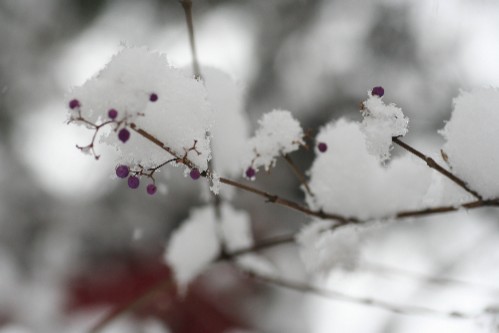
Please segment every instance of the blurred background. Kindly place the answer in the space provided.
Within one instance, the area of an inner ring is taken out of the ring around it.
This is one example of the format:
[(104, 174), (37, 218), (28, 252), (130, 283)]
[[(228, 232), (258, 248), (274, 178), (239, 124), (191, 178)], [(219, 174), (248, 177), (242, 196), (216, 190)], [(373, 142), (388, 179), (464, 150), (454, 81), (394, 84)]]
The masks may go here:
[[(66, 125), (66, 93), (96, 73), (123, 44), (148, 47), (166, 53), (174, 66), (189, 66), (191, 60), (183, 11), (177, 1), (165, 0), (120, 1), (116, 0), (1, 0), (0, 11), (0, 332), (87, 332), (103, 316), (126, 305), (157, 283), (171, 279), (162, 258), (168, 234), (188, 216), (189, 209), (204, 202), (196, 185), (175, 173), (167, 174), (168, 194), (151, 197), (131, 190), (111, 177), (115, 165), (81, 154), (74, 146), (89, 139), (87, 131)], [(411, 121), (407, 140), (429, 153), (438, 153), (442, 139), (437, 133), (451, 113), (453, 99), (461, 90), (479, 86), (499, 86), (499, 2), (491, 0), (419, 1), (313, 0), (194, 1), (194, 18), (200, 63), (225, 70), (245, 87), (246, 109), (254, 126), (261, 114), (277, 107), (291, 110), (305, 128), (314, 131), (326, 122), (343, 116), (360, 120), (358, 108), (370, 88), (381, 84), (385, 89), (385, 101), (399, 104)], [(373, 231), (362, 244), (363, 265), (351, 272), (335, 271), (315, 283), (357, 296), (373, 297), (400, 304), (422, 305), (444, 311), (480, 312), (499, 303), (499, 212), (486, 209), (391, 224)], [(105, 332), (422, 332), (488, 332), (498, 328), (492, 319), (482, 315), (476, 320), (462, 320), (443, 317), (394, 314), (375, 307), (322, 298), (251, 281), (226, 264), (217, 264), (198, 280), (184, 299), (176, 298), (173, 286), (165, 287), (140, 308), (122, 316)], [(237, 193), (234, 205), (251, 213), (255, 239), (294, 233), (308, 217), (263, 202), (250, 194)], [(259, 177), (256, 185), (297, 201), (304, 198), (289, 168), (281, 161), (273, 173)], [(284, 276), (309, 281), (292, 244), (262, 252)], [(314, 153), (305, 151), (292, 156), (304, 170), (308, 169)], [(457, 279), (462, 282), (427, 279), (425, 275)]]

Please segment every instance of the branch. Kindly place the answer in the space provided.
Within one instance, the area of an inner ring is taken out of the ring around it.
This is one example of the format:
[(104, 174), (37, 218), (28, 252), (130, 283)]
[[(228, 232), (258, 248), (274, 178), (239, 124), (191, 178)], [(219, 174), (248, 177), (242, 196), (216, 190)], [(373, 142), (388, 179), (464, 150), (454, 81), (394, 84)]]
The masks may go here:
[(241, 271), (254, 280), (293, 290), (300, 292), (310, 293), (322, 297), (342, 301), (380, 308), (396, 314), (411, 315), (429, 315), (449, 318), (466, 319), (476, 319), (479, 315), (455, 311), (440, 311), (435, 309), (419, 306), (404, 305), (396, 304), (385, 301), (372, 298), (354, 296), (340, 292), (326, 289), (300, 282), (287, 279), (280, 277), (259, 275), (252, 272), (242, 270), (238, 267)]
[(322, 210), (316, 211), (298, 203), (258, 189), (254, 187), (231, 180), (226, 178), (220, 177), (220, 182), (261, 196), (267, 199), (267, 201), (273, 203), (293, 209), (301, 212), (307, 215), (317, 217), (321, 219), (329, 219), (337, 221), (343, 224), (359, 223), (360, 220), (353, 218), (343, 216), (339, 214), (329, 213), (323, 212)]
[(482, 196), (478, 193), (470, 188), (466, 183), (466, 182), (453, 174), (437, 163), (434, 159), (430, 157), (425, 155), (421, 152), (409, 145), (400, 140), (398, 137), (393, 137), (392, 141), (401, 147), (418, 157), (426, 162), (429, 167), (437, 171), (455, 183), (469, 193), (479, 200), (482, 200)]
[(195, 78), (202, 81), (201, 71), (200, 73), (200, 68), (197, 56), (195, 39), (194, 32), (192, 12), (192, 0), (180, 0), (180, 3), (182, 6), (185, 14), (188, 31), (192, 59), (192, 63), (193, 71)]
[(381, 273), (386, 273), (392, 275), (397, 275), (424, 283), (429, 283), (443, 285), (457, 285), (470, 288), (477, 289), (489, 294), (491, 293), (495, 294), (499, 294), (499, 289), (492, 286), (449, 277), (435, 276), (390, 265), (364, 261), (360, 266), (373, 271)]
[(295, 175), (303, 186), (308, 194), (311, 196), (314, 196), (309, 186), (305, 176), (291, 158), (289, 154), (285, 154), (281, 156), (286, 160), (286, 161)]

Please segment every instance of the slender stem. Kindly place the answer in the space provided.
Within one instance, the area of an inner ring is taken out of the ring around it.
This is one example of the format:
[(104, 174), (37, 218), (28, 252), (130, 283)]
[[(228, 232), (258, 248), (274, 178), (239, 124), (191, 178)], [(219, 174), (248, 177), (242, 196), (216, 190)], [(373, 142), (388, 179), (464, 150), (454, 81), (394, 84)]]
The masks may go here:
[(192, 11), (192, 0), (179, 0), (183, 8), (185, 15), (187, 25), (190, 44), (193, 72), (196, 79), (202, 80), (202, 77), (198, 60), (197, 56), (195, 39), (193, 22)]
[(458, 285), (475, 289), (479, 289), (487, 293), (499, 294), (499, 289), (492, 286), (453, 278), (438, 276), (434, 276), (427, 274), (385, 264), (364, 261), (361, 265), (361, 268), (365, 268), (377, 272), (391, 274), (389, 275), (401, 276), (424, 283), (430, 283), (442, 285)]
[(466, 182), (453, 174), (437, 163), (435, 160), (419, 151), (406, 143), (402, 142), (399, 137), (395, 137), (391, 140), (401, 147), (418, 157), (426, 162), (429, 167), (434, 169), (452, 181), (479, 200), (482, 200), (482, 196), (478, 193), (470, 188), (466, 183)]
[(274, 194), (269, 193), (255, 188), (251, 186), (240, 183), (226, 178), (221, 177), (220, 182), (261, 196), (267, 199), (267, 201), (273, 203), (293, 209), (301, 212), (307, 215), (317, 217), (323, 219), (329, 219), (338, 221), (342, 224), (357, 223), (361, 221), (357, 220), (359, 219), (346, 217), (338, 214), (330, 213), (326, 213), (320, 210), (320, 211), (313, 210), (296, 202), (286, 199), (280, 197)]
[(285, 154), (281, 156), (286, 160), (286, 161), (295, 175), (303, 186), (308, 194), (311, 196), (314, 196), (308, 184), (308, 182), (302, 171), (301, 171), (291, 158), (289, 154)]
[(305, 292), (330, 299), (349, 302), (379, 308), (393, 313), (407, 315), (427, 315), (460, 319), (476, 319), (479, 315), (455, 311), (440, 311), (435, 309), (419, 306), (404, 305), (396, 304), (373, 298), (353, 296), (342, 292), (321, 288), (301, 282), (274, 276), (267, 276), (256, 274), (252, 272), (244, 271), (244, 273), (254, 280), (289, 289), (301, 292)]

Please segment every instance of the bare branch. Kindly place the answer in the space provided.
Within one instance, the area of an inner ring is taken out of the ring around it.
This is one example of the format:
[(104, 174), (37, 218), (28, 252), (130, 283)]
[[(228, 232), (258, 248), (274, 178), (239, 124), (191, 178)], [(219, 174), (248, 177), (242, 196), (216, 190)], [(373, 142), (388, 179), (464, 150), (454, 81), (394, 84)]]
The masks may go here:
[(301, 171), (291, 158), (289, 154), (285, 154), (281, 156), (286, 160), (286, 161), (297, 178), (303, 186), (308, 194), (311, 196), (314, 196), (308, 184), (308, 182), (302, 171)]
[(409, 315), (425, 315), (461, 319), (475, 319), (480, 315), (456, 311), (442, 311), (430, 308), (419, 306), (405, 305), (397, 304), (373, 298), (353, 296), (348, 294), (318, 287), (301, 282), (291, 280), (280, 277), (259, 275), (252, 272), (242, 271), (248, 276), (254, 280), (300, 292), (304, 292), (330, 299), (349, 302), (379, 308), (396, 314)]
[(192, 59), (192, 63), (193, 71), (195, 78), (199, 80), (203, 80), (202, 79), (200, 68), (197, 56), (195, 39), (193, 22), (192, 11), (192, 0), (179, 0), (182, 6), (185, 14), (188, 31)]

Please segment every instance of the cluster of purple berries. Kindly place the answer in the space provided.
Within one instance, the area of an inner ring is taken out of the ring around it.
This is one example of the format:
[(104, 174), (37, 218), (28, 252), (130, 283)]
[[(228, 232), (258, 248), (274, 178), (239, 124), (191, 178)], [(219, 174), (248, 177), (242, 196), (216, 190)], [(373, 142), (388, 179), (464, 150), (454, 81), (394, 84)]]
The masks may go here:
[[(138, 188), (140, 184), (140, 178), (136, 175), (130, 175), (130, 170), (128, 166), (124, 165), (120, 165), (115, 169), (117, 177), (121, 178), (123, 179), (128, 177), (128, 184), (129, 188), (134, 189)], [(151, 183), (147, 185), (146, 190), (148, 194), (153, 195), (157, 192), (157, 188), (154, 183)]]
[[(123, 128), (119, 130), (118, 134), (118, 138), (121, 142), (126, 143), (130, 138), (130, 132), (127, 128)], [(69, 103), (69, 108), (73, 110), (74, 109), (81, 107), (81, 102), (77, 99), (72, 99)], [(108, 110), (108, 114), (107, 114), (109, 119), (114, 120), (118, 117), (118, 112), (116, 109), (112, 108)], [(157, 94), (152, 92), (149, 96), (149, 101), (154, 102), (156, 102), (159, 98)]]

